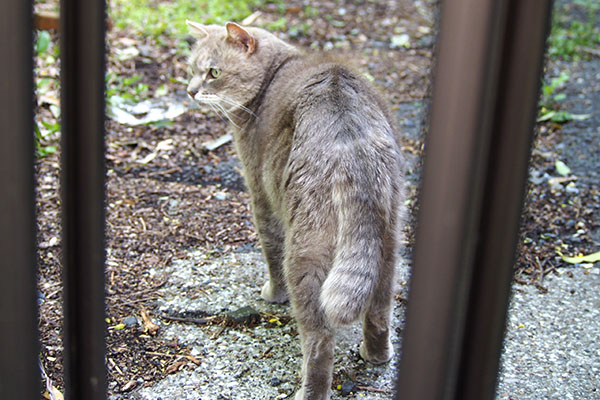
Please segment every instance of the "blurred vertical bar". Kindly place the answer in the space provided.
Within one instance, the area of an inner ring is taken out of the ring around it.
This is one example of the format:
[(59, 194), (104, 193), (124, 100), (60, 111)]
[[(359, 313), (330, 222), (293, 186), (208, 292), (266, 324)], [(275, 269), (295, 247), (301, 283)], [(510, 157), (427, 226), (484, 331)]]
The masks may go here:
[(546, 39), (549, 32), (552, 6), (552, 0), (512, 0), (508, 3), (498, 78), (498, 91), (492, 127), (490, 150), (478, 237), (479, 242), (473, 264), (473, 274), (465, 326), (459, 377), (455, 398), (469, 400), (490, 399), (494, 398), (507, 314), (508, 302), (513, 274), (520, 219), (526, 186), (529, 160), (540, 88)]
[(40, 376), (38, 364), (38, 336), (35, 241), (33, 109), (33, 51), (32, 2), (25, 0), (2, 0), (0, 4), (0, 181), (2, 192), (0, 199), (0, 399), (37, 399), (40, 395)]
[(61, 24), (61, 83), (63, 246), (65, 335), (64, 342), (66, 397), (70, 399), (101, 400), (106, 397), (104, 297), (104, 177), (104, 134), (105, 10), (105, 2), (101, 0), (60, 0)]
[(439, 399), (492, 399), (494, 395), (523, 196), (539, 86), (545, 39), (549, 23), (550, 0), (448, 0), (443, 3), (433, 96), (426, 150), (413, 271), (396, 396), (404, 400)]

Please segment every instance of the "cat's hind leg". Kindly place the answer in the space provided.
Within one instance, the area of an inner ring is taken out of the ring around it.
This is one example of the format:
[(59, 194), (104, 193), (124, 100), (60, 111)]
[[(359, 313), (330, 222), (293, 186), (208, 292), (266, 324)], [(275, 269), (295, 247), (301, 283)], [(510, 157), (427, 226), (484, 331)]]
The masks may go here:
[(295, 397), (296, 400), (326, 400), (330, 398), (335, 345), (333, 329), (326, 320), (325, 315), (321, 307), (319, 297), (322, 285), (326, 275), (327, 265), (330, 254), (324, 255), (323, 246), (324, 241), (313, 237), (309, 240), (306, 236), (299, 241), (302, 245), (292, 243), (286, 247), (286, 263), (288, 284), (294, 315), (297, 321), (300, 336), (303, 359), (301, 372), (302, 376), (302, 385)]
[(360, 354), (363, 359), (374, 364), (381, 364), (389, 361), (393, 356), (394, 351), (391, 341), (391, 328), (390, 324), (391, 320), (393, 298), (395, 281), (394, 276), (396, 265), (395, 246), (389, 246), (384, 255), (383, 263), (379, 280), (372, 297), (362, 317), (363, 331), (363, 340), (360, 350)]
[(335, 342), (333, 332), (328, 330), (310, 331), (303, 327), (299, 327), (301, 339), (303, 359), (302, 362), (302, 386), (296, 394), (295, 400), (328, 400), (330, 397), (330, 389), (332, 381), (333, 363)]

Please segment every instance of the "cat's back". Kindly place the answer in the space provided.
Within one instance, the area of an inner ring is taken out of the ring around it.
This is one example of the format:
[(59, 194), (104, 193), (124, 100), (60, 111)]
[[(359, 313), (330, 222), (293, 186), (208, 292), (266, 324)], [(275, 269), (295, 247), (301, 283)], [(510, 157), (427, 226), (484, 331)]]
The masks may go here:
[(287, 87), (283, 92), (293, 111), (293, 115), (298, 135), (305, 131), (312, 137), (326, 135), (319, 140), (327, 139), (332, 140), (365, 139), (377, 137), (387, 137), (397, 143), (397, 134), (395, 124), (384, 101), (370, 83), (356, 71), (339, 61), (321, 57), (305, 57), (296, 61), (285, 71), (283, 79)]

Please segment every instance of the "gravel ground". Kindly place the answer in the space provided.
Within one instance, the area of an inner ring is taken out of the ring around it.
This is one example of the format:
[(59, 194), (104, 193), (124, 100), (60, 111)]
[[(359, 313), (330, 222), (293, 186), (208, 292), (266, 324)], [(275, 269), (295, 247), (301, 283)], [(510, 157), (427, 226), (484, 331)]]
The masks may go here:
[(501, 371), (497, 395), (497, 399), (600, 399), (600, 297), (598, 293), (600, 286), (600, 267), (587, 268), (578, 267), (560, 270), (561, 275), (551, 275), (545, 282), (549, 292), (541, 294), (533, 285), (518, 285), (513, 288), (513, 295), (510, 306)]
[[(290, 319), (289, 307), (268, 304), (260, 299), (259, 292), (266, 275), (266, 268), (261, 254), (255, 249), (219, 257), (206, 264), (207, 253), (197, 251), (156, 273), (168, 275), (170, 280), (161, 291), (159, 310), (165, 315), (206, 317), (223, 315), (248, 305), (260, 313), (260, 322), (252, 326), (233, 326), (226, 324), (203, 325), (159, 322), (165, 337), (191, 349), (190, 354), (199, 360), (199, 365), (189, 362), (181, 363), (182, 370), (153, 385), (125, 395), (112, 396), (111, 400), (126, 399), (154, 400), (261, 399), (282, 399), (291, 397), (299, 381), (298, 370), (301, 356), (294, 319)], [(600, 267), (572, 267), (545, 279), (546, 293), (531, 285), (515, 285), (510, 306), (497, 399), (600, 399), (600, 323)], [(368, 366), (359, 357), (360, 330), (358, 324), (338, 332), (334, 378), (340, 384), (351, 380), (362, 389), (348, 398), (375, 399), (390, 399), (396, 368), (395, 361), (386, 366)], [(404, 322), (404, 301), (398, 301), (394, 311), (394, 344), (399, 352), (401, 328)], [(399, 299), (406, 295), (408, 268), (399, 264)], [(333, 399), (345, 398), (338, 389), (333, 395)], [(274, 318), (282, 322), (281, 326), (271, 322)]]
[[(141, 389), (125, 397), (113, 396), (114, 400), (124, 398), (151, 400), (220, 399), (282, 399), (291, 397), (298, 387), (301, 356), (295, 321), (291, 318), (289, 306), (268, 304), (260, 299), (260, 289), (266, 277), (266, 267), (261, 253), (253, 249), (229, 254), (206, 263), (207, 255), (201, 251), (192, 252), (187, 259), (177, 261), (163, 270), (154, 272), (170, 277), (161, 292), (162, 296), (157, 302), (162, 315), (201, 318), (219, 317), (244, 307), (250, 306), (260, 314), (259, 321), (252, 324), (232, 325), (226, 322), (216, 323), (212, 325), (159, 323), (167, 340), (172, 340), (191, 349), (190, 354), (199, 361), (197, 365), (187, 361), (180, 372), (172, 375), (152, 386)], [(350, 380), (359, 387), (358, 397), (368, 399), (383, 399), (391, 396), (393, 378), (396, 372), (395, 362), (388, 366), (374, 366), (364, 363), (358, 355), (361, 333), (357, 324), (338, 331), (334, 379), (340, 385)], [(398, 299), (405, 297), (408, 270), (406, 266), (398, 265)], [(398, 300), (394, 312), (394, 326), (401, 327), (404, 320), (403, 302)], [(400, 346), (399, 327), (392, 340), (398, 352)], [(333, 394), (333, 399), (341, 398), (341, 390)]]
[[(600, 262), (594, 265), (577, 266), (557, 269), (555, 273), (548, 274), (541, 287), (515, 284), (509, 310), (498, 392), (499, 399), (600, 399)], [(564, 90), (567, 95), (563, 108), (578, 114), (589, 114), (589, 118), (564, 124), (560, 141), (556, 145), (544, 150), (551, 150), (570, 167), (577, 183), (572, 193), (574, 197), (582, 193), (597, 191), (600, 180), (600, 94), (597, 89), (600, 78), (600, 63), (596, 60), (573, 62), (549, 62), (546, 76), (556, 76), (562, 71), (568, 71), (570, 79)], [(591, 219), (597, 223), (590, 234), (597, 252), (600, 247), (600, 229), (597, 225), (600, 218), (597, 197), (590, 199), (595, 210)]]

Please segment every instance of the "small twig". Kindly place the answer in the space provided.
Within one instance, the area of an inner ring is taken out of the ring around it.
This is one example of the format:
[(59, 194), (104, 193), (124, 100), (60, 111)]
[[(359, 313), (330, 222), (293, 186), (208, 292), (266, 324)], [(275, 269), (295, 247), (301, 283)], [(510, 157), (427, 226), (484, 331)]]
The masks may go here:
[(535, 266), (535, 270), (532, 274), (530, 279), (530, 283), (533, 284), (535, 283), (536, 279), (538, 279), (538, 274), (541, 278), (540, 279), (540, 285), (541, 283), (541, 279), (543, 279), (543, 271), (544, 271), (543, 267), (546, 261), (542, 263), (540, 263), (539, 257), (535, 256), (535, 262), (532, 264)]
[(587, 47), (583, 47), (582, 50), (587, 53), (595, 56), (600, 57), (600, 52), (599, 50)]
[(115, 362), (112, 358), (108, 358), (108, 362), (110, 363), (112, 367), (116, 369), (117, 372), (121, 375), (123, 375), (123, 373), (122, 371)]
[(548, 179), (548, 183), (549, 185), (560, 184), (568, 182), (578, 181), (578, 177), (576, 176), (567, 176), (565, 177), (555, 177)]
[(259, 359), (265, 358), (271, 351), (273, 348), (273, 346), (271, 346), (265, 350), (258, 358)]
[(137, 297), (137, 296), (150, 293), (160, 288), (165, 285), (168, 281), (168, 278), (165, 278), (165, 279), (158, 283), (151, 286), (151, 287), (144, 289), (136, 291), (130, 292), (115, 290), (115, 295), (125, 295), (131, 297)]
[(255, 12), (251, 14), (241, 21), (241, 24), (246, 26), (251, 25), (253, 24), (262, 13), (259, 11), (255, 11)]
[(549, 268), (548, 269), (543, 271), (541, 275), (539, 284), (542, 285), (545, 277), (547, 275), (551, 272), (555, 270), (556, 270), (556, 266), (551, 266), (553, 267)]
[(226, 133), (228, 134), (223, 135), (217, 139), (203, 144), (204, 148), (209, 151), (213, 151), (218, 148), (228, 143), (232, 140), (232, 136), (230, 133)]
[(171, 321), (189, 323), (204, 325), (211, 323), (220, 318), (220, 317), (216, 315), (207, 317), (205, 318), (197, 318), (181, 317), (171, 316), (164, 314), (163, 313), (162, 318)]
[(357, 386), (357, 389), (363, 391), (378, 393), (393, 393), (393, 391), (388, 389), (383, 389), (366, 386)]
[(158, 298), (158, 295), (151, 294), (146, 297), (142, 299), (138, 299), (130, 300), (119, 297), (119, 295), (112, 295), (107, 297), (106, 300), (111, 302), (114, 303), (128, 306), (132, 308), (137, 309), (138, 308), (138, 304), (141, 303), (154, 299)]
[(163, 357), (178, 358), (183, 358), (197, 365), (200, 365), (200, 361), (195, 357), (190, 355), (180, 354), (174, 354), (155, 352), (150, 351), (146, 351), (146, 354), (151, 355)]
[[(40, 369), (42, 373), (43, 378), (45, 379), (46, 389), (47, 392), (50, 399), (51, 400), (57, 400), (56, 391), (55, 393), (56, 388), (54, 386), (52, 381), (48, 375), (47, 374), (43, 366), (41, 359), (38, 360)], [(61, 393), (57, 391), (60, 395)]]
[(185, 355), (175, 354), (163, 353), (150, 351), (146, 351), (145, 354), (157, 356), (162, 356), (175, 358), (180, 357), (185, 357)]
[(146, 174), (146, 177), (150, 177), (154, 176), (159, 175), (163, 176), (171, 174), (175, 172), (180, 172), (182, 171), (180, 167), (175, 167), (165, 170), (156, 171)]
[(224, 324), (222, 324), (219, 330), (213, 333), (210, 337), (211, 340), (217, 339), (224, 331), (226, 329), (226, 325)]

